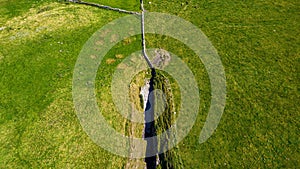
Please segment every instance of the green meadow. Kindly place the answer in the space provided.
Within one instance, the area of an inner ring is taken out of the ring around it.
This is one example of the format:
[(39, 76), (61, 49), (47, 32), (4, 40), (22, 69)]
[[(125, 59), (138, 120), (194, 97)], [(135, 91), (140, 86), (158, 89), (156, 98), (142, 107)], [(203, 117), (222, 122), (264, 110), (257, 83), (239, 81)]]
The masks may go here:
[[(204, 32), (217, 50), (223, 64), (226, 75), (227, 98), (224, 113), (216, 131), (206, 142), (199, 144), (198, 139), (209, 109), (211, 96), (209, 78), (203, 64), (191, 49), (175, 39), (158, 35), (146, 34), (147, 48), (162, 48), (175, 54), (185, 62), (195, 75), (201, 98), (198, 117), (194, 126), (189, 134), (175, 149), (168, 152), (167, 159), (173, 160), (184, 168), (297, 168), (300, 162), (299, 137), (300, 87), (300, 43), (299, 39), (300, 29), (300, 3), (295, 0), (268, 0), (264, 1), (216, 0), (207, 1), (191, 0), (146, 0), (145, 7), (146, 11), (169, 13), (180, 17), (194, 24)], [(143, 165), (143, 159), (133, 160), (117, 156), (103, 149), (94, 143), (83, 130), (77, 118), (72, 99), (72, 82), (73, 72), (77, 58), (85, 42), (99, 29), (111, 21), (127, 15), (117, 12), (55, 0), (18, 1), (14, 0), (0, 0), (0, 133), (0, 168), (130, 168)], [(132, 53), (141, 50), (141, 36), (134, 36), (119, 43), (110, 50), (101, 64), (96, 79), (97, 100), (107, 121), (120, 133), (140, 137), (142, 126), (125, 120), (117, 111), (113, 103), (110, 89), (112, 76), (119, 63)], [(139, 12), (139, 0), (90, 0), (93, 2)], [(141, 109), (137, 90), (146, 76), (142, 72), (132, 83), (130, 94), (136, 107)], [(174, 104), (176, 111), (180, 101), (176, 83), (169, 84), (173, 90)], [(163, 129), (169, 127), (159, 121), (157, 127)]]

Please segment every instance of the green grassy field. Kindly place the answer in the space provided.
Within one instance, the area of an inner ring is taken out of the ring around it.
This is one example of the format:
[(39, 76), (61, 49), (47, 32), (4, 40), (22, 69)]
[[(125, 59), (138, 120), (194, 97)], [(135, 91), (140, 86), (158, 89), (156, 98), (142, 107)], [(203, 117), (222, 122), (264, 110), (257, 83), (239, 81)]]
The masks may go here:
[[(196, 76), (201, 96), (200, 110), (197, 121), (191, 132), (179, 145), (179, 154), (185, 168), (296, 168), (299, 164), (300, 155), (299, 144), (299, 91), (300, 43), (298, 37), (300, 33), (299, 14), (300, 3), (295, 0), (255, 1), (221, 0), (205, 1), (191, 0), (181, 1), (151, 0), (151, 4), (145, 1), (145, 8), (149, 11), (170, 13), (182, 17), (200, 28), (208, 37), (218, 51), (225, 68), (227, 85), (227, 98), (225, 111), (217, 130), (207, 142), (199, 144), (198, 139), (210, 105), (210, 86), (208, 76), (203, 65), (191, 50), (178, 41), (168, 37), (147, 34), (148, 47), (156, 47), (165, 49), (177, 55), (184, 60)], [(125, 168), (128, 160), (111, 154), (93, 143), (81, 127), (75, 112), (72, 100), (72, 76), (75, 63), (81, 48), (93, 33), (107, 23), (125, 15), (96, 8), (79, 5), (60, 3), (56, 0), (32, 1), (0, 0), (0, 35), (0, 168)], [(126, 130), (126, 121), (117, 113), (111, 101), (110, 88), (111, 75), (116, 67), (124, 58), (119, 56), (126, 56), (141, 49), (140, 35), (121, 42), (110, 51), (101, 66), (102, 73), (98, 72), (96, 88), (99, 105), (111, 106), (104, 115), (114, 128), (122, 133), (129, 134)], [(139, 1), (104, 1), (99, 0), (90, 2), (98, 2), (106, 5), (139, 11)]]

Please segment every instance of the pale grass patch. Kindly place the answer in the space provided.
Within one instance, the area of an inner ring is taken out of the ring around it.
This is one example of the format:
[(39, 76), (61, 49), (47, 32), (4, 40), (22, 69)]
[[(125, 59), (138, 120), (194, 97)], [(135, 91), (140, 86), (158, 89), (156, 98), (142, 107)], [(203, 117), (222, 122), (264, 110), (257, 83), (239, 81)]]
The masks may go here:
[(0, 64), (1, 62), (4, 58), (3, 54), (0, 52)]
[(131, 43), (136, 40), (136, 38), (132, 38), (130, 37), (123, 40), (123, 42), (124, 45), (127, 45)]
[(104, 44), (104, 41), (102, 40), (99, 40), (98, 42), (97, 40), (95, 44), (97, 45), (101, 45), (100, 46)]
[(116, 34), (115, 34), (111, 35), (111, 37), (110, 42), (113, 43), (117, 42), (118, 38), (118, 35)]
[(96, 59), (98, 57), (95, 55), (91, 55), (90, 58), (92, 59)]
[(116, 60), (111, 58), (110, 58), (106, 60), (106, 64), (111, 64), (115, 63)]
[(107, 34), (108, 34), (112, 31), (110, 30), (103, 30), (105, 31), (101, 31), (100, 37), (105, 38)]
[(120, 63), (117, 67), (117, 69), (125, 69), (129, 67), (125, 64), (123, 63)]
[[(14, 139), (15, 141), (17, 131), (16, 126), (13, 121), (8, 121), (10, 122), (6, 122), (5, 125), (0, 125), (0, 145), (1, 153), (0, 151), (1, 157), (0, 161), (10, 161), (10, 163), (9, 165), (14, 165), (16, 164), (11, 161), (10, 160), (14, 158), (14, 153), (11, 152), (16, 152), (17, 150), (15, 146), (12, 146)], [(0, 164), (3, 165), (7, 165), (9, 164)], [(0, 117), (2, 118), (1, 115)]]
[(0, 145), (1, 150), (3, 147), (1, 146), (5, 146), (8, 145), (11, 140), (14, 139), (14, 135), (16, 131), (14, 124), (14, 122), (12, 121), (8, 122), (7, 121), (6, 125), (1, 125), (0, 128), (0, 143), (5, 143), (2, 145)]
[(124, 58), (124, 55), (120, 54), (118, 54), (114, 56), (118, 59), (120, 59)]
[(51, 3), (42, 6), (38, 8), (31, 8), (28, 12), (21, 16), (16, 17), (8, 21), (2, 26), (6, 28), (0, 32), (0, 39), (5, 41), (6, 40), (24, 39), (23, 38), (29, 39), (33, 39), (40, 35), (51, 32), (54, 32), (58, 30), (65, 29), (65, 31), (69, 31), (81, 27), (87, 26), (100, 21), (96, 18), (99, 18), (99, 12), (93, 12), (90, 7), (85, 6), (81, 5), (72, 5), (74, 4), (67, 5), (59, 3)]

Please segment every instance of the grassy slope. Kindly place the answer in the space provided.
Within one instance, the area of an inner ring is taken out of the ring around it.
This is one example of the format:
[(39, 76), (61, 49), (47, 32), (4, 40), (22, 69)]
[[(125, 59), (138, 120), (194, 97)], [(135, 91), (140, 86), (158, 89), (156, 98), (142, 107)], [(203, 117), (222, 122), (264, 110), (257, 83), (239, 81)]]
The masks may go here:
[[(3, 25), (7, 28), (1, 32), (0, 71), (1, 78), (0, 85), (0, 123), (1, 133), (0, 140), (1, 144), (0, 161), (0, 168), (17, 168), (21, 167), (30, 168), (50, 167), (63, 168), (67, 167), (74, 168), (96, 168), (100, 166), (104, 166), (110, 168), (120, 167), (124, 165), (124, 160), (109, 153), (100, 148), (92, 142), (82, 130), (73, 109), (71, 91), (72, 73), (75, 62), (81, 47), (90, 36), (99, 28), (110, 20), (122, 15), (108, 11), (100, 11), (94, 8), (73, 6), (74, 5), (54, 4), (47, 5), (45, 4), (28, 12), (27, 6), (20, 12), (24, 16), (15, 18)], [(83, 17), (80, 12), (86, 12)], [(42, 26), (46, 27), (39, 30)]]
[[(168, 12), (187, 19), (202, 29), (218, 50), (225, 68), (227, 80), (227, 98), (226, 109), (216, 132), (206, 143), (199, 145), (197, 141), (207, 111), (209, 87), (204, 79), (199, 81), (203, 99), (198, 123), (190, 134), (182, 143), (180, 147), (185, 165), (194, 168), (207, 168), (224, 167), (243, 168), (287, 167), (292, 168), (299, 165), (299, 106), (298, 102), (299, 98), (299, 40), (297, 36), (299, 32), (299, 2), (293, 0), (285, 1), (222, 1), (218, 0), (204, 1), (189, 0), (184, 3), (180, 1), (167, 1), (151, 0), (152, 4), (145, 7), (151, 11)], [(171, 41), (159, 44), (172, 50)], [(192, 61), (192, 54), (185, 53), (183, 57), (188, 57)], [(173, 53), (180, 53), (179, 50), (174, 49)]]
[[(235, 1), (195, 1), (189, 0), (185, 3), (174, 1), (165, 1), (151, 0), (152, 4), (145, 7), (151, 11), (166, 12), (180, 16), (190, 21), (201, 28), (211, 40), (221, 56), (226, 71), (228, 96), (225, 113), (216, 132), (206, 143), (199, 145), (197, 140), (209, 106), (210, 91), (208, 79), (203, 66), (196, 58), (191, 51), (187, 50), (181, 43), (169, 38), (152, 36), (146, 37), (151, 47), (162, 47), (182, 57), (197, 75), (202, 99), (199, 118), (197, 124), (189, 135), (180, 145), (181, 155), (186, 168), (200, 168), (231, 167), (235, 168), (294, 167), (299, 165), (299, 141), (298, 137), (299, 125), (299, 115), (298, 111), (299, 89), (297, 85), (299, 80), (299, 41), (297, 37), (299, 30), (298, 16), (299, 6), (295, 1), (253, 1), (249, 2)], [(82, 130), (72, 109), (71, 84), (73, 67), (81, 47), (91, 35), (95, 31), (111, 19), (122, 16), (116, 13), (90, 8), (81, 9), (91, 20), (75, 12), (79, 9), (66, 4), (66, 12), (58, 12), (52, 19), (60, 16), (63, 20), (59, 29), (48, 29), (36, 33), (36, 27), (27, 26), (34, 22), (25, 22), (25, 26), (21, 24), (25, 17), (20, 17), (7, 24), (3, 24), (17, 16), (22, 15), (26, 17), (28, 9), (33, 6), (38, 11), (45, 11), (50, 13), (62, 5), (52, 8), (38, 7), (44, 1), (30, 1), (22, 2), (1, 0), (1, 15), (0, 24), (10, 28), (0, 32), (1, 39), (0, 44), (0, 144), (0, 167), (10, 168), (25, 167), (52, 167), (63, 168), (67, 166), (81, 168), (96, 168), (102, 166), (113, 168), (124, 166), (124, 159), (112, 155), (93, 144)], [(140, 48), (139, 41), (133, 41), (130, 45), (121, 44), (110, 52), (106, 58), (114, 58), (117, 53), (126, 56)], [(96, 78), (100, 84), (97, 89), (110, 91), (108, 85), (110, 78), (109, 73), (104, 73)], [(117, 130), (123, 130), (122, 126), (114, 121), (123, 120), (116, 114), (112, 113), (106, 116)], [(112, 72), (119, 61), (117, 60), (103, 71)], [(44, 20), (37, 20), (37, 26), (45, 25)], [(74, 25), (66, 30), (64, 23)], [(136, 10), (139, 5), (132, 5), (136, 7), (126, 9)], [(76, 25), (72, 20), (82, 20)], [(111, 3), (106, 5), (120, 7)], [(101, 17), (101, 21), (94, 19)], [(107, 103), (111, 102), (108, 96)]]
[[(172, 82), (165, 72), (157, 70), (156, 75), (153, 80), (154, 88), (154, 89), (163, 91), (163, 92), (166, 96), (166, 104), (168, 105), (162, 113), (156, 120), (154, 126), (155, 124), (156, 133), (159, 135), (171, 127), (174, 122), (177, 116), (173, 113), (179, 111), (175, 109), (175, 105), (173, 97), (173, 91), (171, 88), (171, 82)], [(175, 148), (169, 150), (164, 153), (159, 155), (160, 164), (158, 168), (162, 168), (163, 169), (167, 168), (178, 169), (184, 168), (183, 166), (181, 157), (179, 155), (180, 149), (177, 148), (179, 147), (173, 147)], [(161, 144), (159, 149), (161, 150), (165, 150), (169, 149), (169, 147), (160, 143), (157, 145)], [(160, 95), (156, 95), (155, 98), (157, 100), (163, 100), (163, 97)], [(170, 140), (175, 138), (171, 134), (164, 138)], [(174, 83), (175, 84), (177, 88), (175, 89), (178, 89), (178, 84)]]

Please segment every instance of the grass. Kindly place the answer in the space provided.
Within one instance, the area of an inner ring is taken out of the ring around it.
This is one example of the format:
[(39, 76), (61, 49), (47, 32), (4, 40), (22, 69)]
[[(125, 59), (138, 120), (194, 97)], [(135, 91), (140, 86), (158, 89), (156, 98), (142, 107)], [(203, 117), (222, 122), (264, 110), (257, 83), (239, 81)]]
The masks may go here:
[[(173, 38), (147, 34), (148, 47), (159, 47), (174, 53), (183, 59), (195, 74), (200, 89), (201, 99), (199, 115), (195, 125), (190, 133), (179, 145), (179, 154), (185, 168), (296, 168), (299, 164), (299, 70), (299, 18), (299, 2), (294, 0), (280, 1), (222, 1), (218, 0), (208, 1), (187, 0), (183, 2), (175, 0), (167, 1), (151, 0), (151, 5), (146, 0), (145, 7), (148, 11), (165, 12), (179, 16), (195, 24), (209, 37), (219, 54), (225, 68), (227, 83), (227, 99), (225, 111), (216, 132), (206, 143), (198, 144), (198, 138), (206, 117), (210, 103), (210, 84), (204, 66), (188, 48)], [(0, 33), (0, 150), (0, 168), (120, 168), (125, 167), (128, 159), (113, 155), (94, 144), (82, 130), (73, 108), (71, 92), (73, 68), (81, 48), (88, 38), (97, 30), (110, 21), (125, 15), (117, 13), (78, 5), (53, 3), (57, 1), (13, 1), (0, 0), (0, 27), (5, 27)], [(131, 53), (141, 49), (140, 35), (125, 40), (114, 47), (107, 55), (98, 73), (96, 89), (99, 105), (107, 104), (112, 109), (105, 109), (105, 116), (112, 126), (120, 132), (127, 134), (123, 117), (117, 113), (111, 101), (110, 88), (111, 75), (118, 64)], [(107, 5), (139, 11), (139, 1), (100, 1)], [(176, 96), (173, 101), (178, 103)]]
[[(82, 130), (73, 108), (71, 92), (73, 68), (75, 64), (77, 56), (81, 49), (76, 46), (82, 46), (87, 39), (100, 27), (111, 20), (122, 15), (107, 11), (99, 11), (89, 7), (70, 5), (47, 3), (26, 12), (24, 10), (23, 15), (7, 21), (4, 26), (11, 28), (1, 31), (1, 56), (0, 65), (1, 79), (0, 84), (1, 92), (0, 97), (1, 125), (1, 141), (0, 168), (38, 168), (42, 167), (49, 168), (63, 168), (67, 167), (74, 168), (81, 168), (85, 167), (94, 168), (101, 166), (108, 168), (113, 168), (117, 166), (123, 166), (123, 159), (112, 155), (94, 144)], [(34, 31), (40, 26), (50, 26), (41, 32)], [(23, 31), (30, 32), (25, 36), (14, 36)], [(53, 26), (57, 19), (61, 21), (58, 27)], [(72, 23), (73, 17), (78, 18), (80, 22)], [(80, 12), (90, 13), (90, 15), (81, 16)], [(43, 20), (43, 15), (49, 14), (47, 20)], [(40, 9), (46, 9), (41, 14)], [(66, 25), (71, 25), (67, 30)]]
[[(167, 105), (165, 109), (155, 122), (155, 128), (158, 135), (160, 135), (166, 130), (170, 128), (174, 123), (176, 119), (176, 114), (175, 116), (174, 112), (179, 112), (179, 110), (175, 108), (174, 97), (178, 97), (179, 96), (174, 96), (173, 91), (171, 88), (171, 82), (170, 78), (167, 73), (163, 72), (164, 71), (157, 70), (153, 81), (154, 85), (154, 89), (157, 89), (162, 90), (166, 97), (166, 105)], [(160, 146), (159, 150), (167, 149), (169, 150), (164, 153), (159, 155), (160, 164), (159, 164), (158, 168), (169, 168), (178, 169), (183, 168), (183, 165), (181, 157), (179, 154), (180, 150), (178, 147), (174, 147), (173, 149), (169, 149), (168, 145), (163, 145), (162, 143), (158, 143), (159, 147)], [(155, 99), (158, 100), (163, 100), (162, 96), (158, 94), (156, 94)], [(173, 135), (168, 135), (165, 139), (169, 140), (173, 139), (176, 140)], [(176, 88), (173, 88), (178, 90), (178, 86), (177, 82), (172, 84), (176, 86)]]
[[(299, 40), (295, 38), (299, 32), (299, 25), (296, 21), (300, 19), (296, 13), (299, 8), (296, 1), (253, 1), (249, 2), (239, 1), (190, 1), (186, 4), (182, 4), (178, 1), (163, 2), (159, 1), (152, 1), (152, 4), (147, 6), (150, 11), (169, 12), (180, 16), (188, 20), (202, 29), (218, 50), (225, 68), (227, 81), (227, 100), (224, 114), (216, 132), (206, 143), (199, 145), (197, 141), (205, 117), (200, 116), (197, 124), (187, 138), (180, 144), (183, 160), (188, 167), (195, 168), (274, 168), (292, 168), (299, 165), (299, 141), (298, 137), (299, 125), (297, 121), (299, 114), (299, 107), (296, 100), (299, 100), (299, 88), (297, 84), (299, 80)], [(207, 111), (207, 102), (201, 105), (201, 110)], [(204, 87), (203, 91), (208, 91), (208, 86)], [(209, 96), (204, 92), (204, 97)]]

